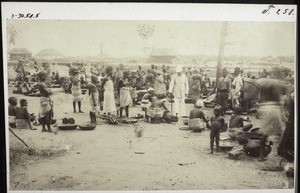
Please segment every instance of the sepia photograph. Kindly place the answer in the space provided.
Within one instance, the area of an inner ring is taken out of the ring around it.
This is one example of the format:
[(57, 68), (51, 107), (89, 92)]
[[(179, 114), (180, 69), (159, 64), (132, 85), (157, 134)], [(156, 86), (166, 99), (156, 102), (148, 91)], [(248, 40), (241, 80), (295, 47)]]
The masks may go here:
[(296, 22), (260, 21), (135, 20), (67, 19), (18, 19), (19, 17), (38, 18), (42, 13), (23, 14), (13, 13), (10, 19), (5, 20), (6, 58), (5, 69), (7, 124), (6, 122), (8, 187), (10, 191), (100, 191), (209, 190), (294, 189), (295, 145), (296, 60)]

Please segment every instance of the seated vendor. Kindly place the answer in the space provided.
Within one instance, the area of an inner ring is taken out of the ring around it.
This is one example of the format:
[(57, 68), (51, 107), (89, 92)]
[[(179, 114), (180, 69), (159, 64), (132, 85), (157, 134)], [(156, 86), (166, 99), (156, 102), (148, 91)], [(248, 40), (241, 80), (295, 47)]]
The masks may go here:
[(202, 99), (198, 99), (195, 104), (194, 108), (190, 111), (189, 124), (189, 128), (195, 130), (199, 130), (203, 129), (208, 126), (208, 121), (205, 116), (203, 111), (201, 109), (204, 104)]
[(29, 78), (27, 77), (25, 77), (24, 80), (23, 84), (21, 85), (22, 87), (22, 93), (24, 94), (28, 94), (32, 92), (32, 88), (29, 82)]
[(150, 106), (152, 101), (152, 97), (155, 96), (154, 89), (150, 87), (151, 88), (148, 88), (147, 92), (142, 98), (141, 104), (142, 110), (146, 112), (146, 109)]
[(252, 124), (248, 124), (244, 125), (244, 121), (250, 122), (249, 120), (245, 119), (241, 116), (242, 108), (240, 107), (236, 107), (234, 110), (234, 112), (229, 121), (229, 128), (243, 128), (243, 130), (244, 130), (248, 129), (247, 130), (251, 129), (253, 125)]
[[(165, 104), (164, 100), (161, 100), (156, 97), (158, 96), (153, 96), (151, 101), (151, 105), (147, 108), (146, 115), (148, 119), (149, 123), (151, 121), (158, 120), (164, 120), (164, 118), (167, 123), (168, 121), (168, 117), (166, 113), (168, 110)], [(150, 120), (149, 119), (150, 117)]]
[(32, 118), (27, 109), (28, 103), (26, 99), (21, 99), (20, 103), (20, 107), (16, 109), (16, 128), (19, 129), (27, 129), (36, 130), (32, 128), (31, 121)]

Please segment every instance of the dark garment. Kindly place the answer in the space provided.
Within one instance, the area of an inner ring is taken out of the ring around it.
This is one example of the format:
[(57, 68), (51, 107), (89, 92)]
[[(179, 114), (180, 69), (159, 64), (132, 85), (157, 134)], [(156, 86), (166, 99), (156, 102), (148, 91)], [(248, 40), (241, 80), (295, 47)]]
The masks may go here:
[(226, 111), (228, 108), (228, 92), (226, 91), (219, 91), (217, 97), (218, 95), (217, 100), (217, 104), (221, 105), (223, 109), (223, 111)]
[(8, 108), (9, 114), (9, 116), (16, 116), (16, 111), (17, 107), (12, 105), (9, 105), (9, 110)]
[(225, 90), (229, 91), (231, 87), (231, 82), (230, 78), (226, 77), (224, 78), (225, 77), (220, 77), (219, 80), (218, 87), (217, 87), (219, 91), (225, 91)]
[(129, 85), (128, 81), (125, 79), (126, 80), (122, 79), (120, 80), (119, 80), (117, 88), (118, 93), (120, 94), (120, 92), (121, 88), (126, 87), (130, 86)]
[(293, 156), (292, 158), (289, 154), (289, 152), (294, 152), (294, 130), (295, 126), (294, 117), (294, 102), (291, 98), (287, 103), (286, 107), (288, 116), (287, 117), (286, 127), (284, 131), (282, 139), (279, 146), (279, 150), (278, 154), (283, 156), (288, 160), (293, 161)]
[(243, 123), (243, 118), (241, 116), (237, 115), (232, 115), (229, 122), (229, 128), (239, 128), (244, 126)]
[(39, 90), (40, 93), (42, 97), (49, 97), (51, 93), (48, 89), (45, 83), (44, 82), (40, 82), (36, 84), (36, 86)]
[(25, 119), (29, 120), (30, 118), (30, 113), (29, 115), (27, 107), (23, 106), (25, 107), (16, 108), (16, 119)]
[(210, 135), (210, 145), (211, 151), (213, 151), (214, 141), (216, 141), (216, 146), (218, 150), (219, 147), (219, 142), (220, 136), (220, 132), (216, 132), (211, 130)]
[(149, 94), (151, 93), (146, 93), (142, 98), (142, 100), (149, 100), (149, 102), (152, 102), (152, 97), (156, 95)]
[(190, 117), (188, 118), (192, 119), (195, 118), (199, 118), (203, 120), (203, 121), (207, 123), (208, 121), (205, 116), (203, 111), (201, 109), (195, 108), (193, 109), (192, 109), (190, 113)]

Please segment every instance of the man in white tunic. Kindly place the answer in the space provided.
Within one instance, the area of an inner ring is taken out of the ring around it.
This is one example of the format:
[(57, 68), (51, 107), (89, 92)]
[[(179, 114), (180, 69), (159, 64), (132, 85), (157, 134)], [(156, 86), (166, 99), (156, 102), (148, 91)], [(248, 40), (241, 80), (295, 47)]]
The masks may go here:
[(189, 92), (189, 88), (187, 76), (182, 73), (183, 71), (182, 66), (177, 66), (176, 70), (176, 74), (173, 75), (170, 82), (169, 89), (169, 93), (173, 94), (174, 98), (174, 101), (172, 110), (172, 114), (175, 115), (181, 116), (186, 116), (185, 105), (185, 99)]

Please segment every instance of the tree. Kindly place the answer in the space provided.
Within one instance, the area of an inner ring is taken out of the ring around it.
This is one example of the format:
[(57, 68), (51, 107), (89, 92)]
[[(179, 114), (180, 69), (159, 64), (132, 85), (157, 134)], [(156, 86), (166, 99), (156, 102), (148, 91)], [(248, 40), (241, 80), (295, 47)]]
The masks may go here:
[(222, 24), (220, 38), (219, 51), (218, 56), (218, 60), (216, 76), (216, 83), (218, 83), (219, 79), (219, 78), (222, 74), (222, 70), (224, 61), (224, 50), (226, 39), (228, 28), (228, 22), (223, 22)]

